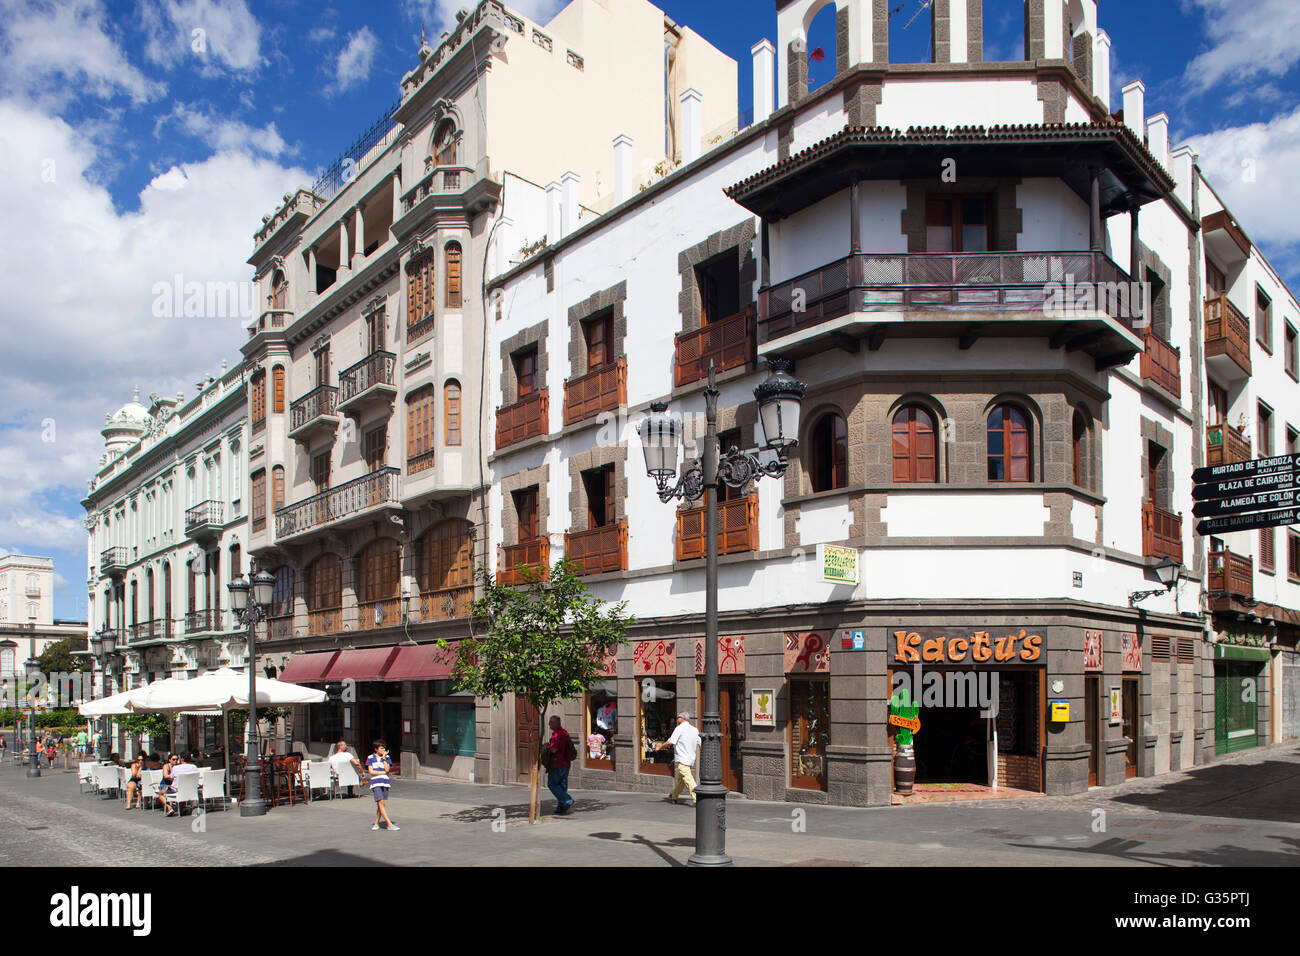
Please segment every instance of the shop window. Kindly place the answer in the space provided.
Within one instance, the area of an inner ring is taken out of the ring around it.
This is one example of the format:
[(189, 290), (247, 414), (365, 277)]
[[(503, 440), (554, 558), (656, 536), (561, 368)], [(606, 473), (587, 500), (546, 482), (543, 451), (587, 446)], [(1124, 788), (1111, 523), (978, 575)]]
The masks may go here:
[(830, 708), (829, 679), (797, 679), (791, 678), (789, 684), (789, 723), (791, 766), (790, 785), (796, 789), (827, 790), (826, 750), (830, 742)]
[(997, 715), (997, 732), (998, 754), (1006, 755), (1037, 757), (1038, 708), (1036, 703), (1037, 693), (1037, 671), (1031, 670), (1012, 672), (1003, 670), (998, 676), (999, 709)]
[(937, 482), (937, 443), (935, 417), (923, 406), (913, 404), (902, 407), (895, 413), (892, 424), (893, 476), (895, 482)]
[(848, 483), (847, 468), (848, 449), (847, 440), (847, 430), (844, 418), (837, 413), (832, 412), (821, 416), (814, 425), (811, 434), (810, 463), (810, 474), (813, 492), (821, 492), (845, 487)]
[[(309, 738), (313, 741), (328, 742), (331, 746), (345, 736), (343, 717), (342, 693), (344, 689), (342, 684), (328, 684), (319, 689), (325, 690), (327, 698), (323, 703), (309, 705)], [(349, 736), (356, 734), (354, 729)]]
[(583, 766), (590, 769), (615, 770), (615, 749), (614, 738), (617, 728), (617, 695), (616, 680), (610, 679), (593, 686), (584, 696), (584, 711), (583, 740), (577, 743), (583, 753)]
[(475, 756), (476, 750), (475, 700), (471, 691), (456, 691), (452, 680), (433, 680), (428, 682), (429, 701), (430, 753), (451, 756)]
[(994, 408), (987, 421), (987, 448), (988, 480), (997, 482), (1010, 481), (1027, 482), (1032, 480), (1030, 427), (1028, 414), (1017, 405), (1003, 404)]
[(648, 680), (641, 688), (638, 696), (639, 718), (639, 730), (641, 745), (640, 772), (671, 776), (672, 749), (658, 750), (659, 745), (667, 742), (676, 726), (677, 705), (675, 680), (653, 678)]

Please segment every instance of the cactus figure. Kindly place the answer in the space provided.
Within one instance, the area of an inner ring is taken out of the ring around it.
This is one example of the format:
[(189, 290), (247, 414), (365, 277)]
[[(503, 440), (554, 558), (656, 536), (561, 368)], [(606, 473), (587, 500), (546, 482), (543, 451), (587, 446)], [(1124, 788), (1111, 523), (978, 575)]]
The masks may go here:
[[(912, 721), (916, 720), (919, 715), (919, 705), (912, 703), (909, 691), (905, 689), (901, 689), (890, 702), (890, 712), (892, 716)], [(906, 726), (899, 725), (895, 739), (896, 744), (900, 746), (910, 746), (913, 742), (913, 730)]]

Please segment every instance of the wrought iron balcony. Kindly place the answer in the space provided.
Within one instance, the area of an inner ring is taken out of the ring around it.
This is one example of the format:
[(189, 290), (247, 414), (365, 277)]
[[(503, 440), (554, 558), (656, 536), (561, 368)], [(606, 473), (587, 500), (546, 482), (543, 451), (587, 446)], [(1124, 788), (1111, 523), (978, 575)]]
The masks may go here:
[(498, 450), (527, 439), (546, 434), (548, 426), (549, 399), (547, 388), (532, 393), (514, 404), (497, 409), (496, 446)]
[(196, 540), (200, 540), (213, 537), (221, 532), (223, 524), (223, 515), (224, 507), (222, 502), (217, 500), (207, 500), (186, 510), (185, 517), (185, 532), (187, 536)]
[(220, 630), (220, 610), (209, 608), (196, 610), (188, 611), (185, 616), (184, 626), (186, 634), (200, 633)]
[(602, 366), (565, 382), (565, 396), (564, 419), (567, 426), (593, 417), (603, 411), (615, 411), (627, 402), (626, 387), (627, 361), (625, 357), (620, 357), (614, 364)]
[(367, 514), (379, 507), (398, 505), (398, 485), (399, 469), (389, 466), (336, 486), (302, 501), (275, 511), (277, 540), (283, 540), (311, 532)]
[(308, 441), (318, 432), (334, 433), (339, 421), (337, 406), (338, 387), (321, 385), (317, 387), (291, 405), (289, 438), (300, 441)]
[(710, 362), (719, 372), (756, 362), (756, 309), (752, 306), (742, 312), (707, 324), (696, 330), (677, 334), (675, 338), (676, 359), (674, 384), (678, 387), (707, 378)]
[(624, 570), (628, 567), (627, 537), (628, 533), (627, 523), (625, 519), (616, 523), (577, 532), (567, 532), (565, 538), (565, 555), (577, 565), (579, 575), (587, 575)]
[(386, 351), (376, 351), (339, 374), (338, 412), (357, 410), (372, 403), (390, 402), (396, 394), (395, 377), (396, 357), (394, 353)]
[(125, 572), (128, 561), (128, 552), (126, 546), (115, 546), (102, 551), (100, 557), (100, 573), (112, 576), (121, 576)]
[(1252, 372), (1250, 323), (1224, 294), (1207, 299), (1205, 303), (1205, 352), (1207, 366), (1220, 378), (1230, 384), (1249, 377)]
[(136, 623), (131, 626), (127, 642), (131, 644), (170, 638), (172, 634), (172, 621), (163, 618)]
[(1206, 430), (1206, 465), (1213, 466), (1249, 461), (1252, 457), (1250, 440), (1233, 426), (1222, 424), (1208, 426)]

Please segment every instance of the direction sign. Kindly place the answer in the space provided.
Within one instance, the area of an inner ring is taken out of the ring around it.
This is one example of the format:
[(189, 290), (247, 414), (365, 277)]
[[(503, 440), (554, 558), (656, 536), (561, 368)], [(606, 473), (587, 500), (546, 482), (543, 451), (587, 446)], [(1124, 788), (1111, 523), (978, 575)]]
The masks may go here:
[(1292, 454), (1195, 469), (1192, 475), (1193, 482), (1199, 483), (1219, 480), (1226, 478), (1263, 474), (1269, 472), (1300, 469), (1300, 454)]
[(1273, 490), (1288, 490), (1300, 487), (1300, 470), (1284, 470), (1263, 474), (1253, 475), (1196, 484), (1192, 487), (1192, 495), (1195, 500), (1201, 500), (1224, 497), (1231, 497)]
[(1300, 520), (1300, 508), (1293, 507), (1285, 509), (1225, 516), (1216, 518), (1208, 518), (1197, 523), (1196, 532), (1201, 535), (1210, 535), (1238, 531), (1281, 526), (1295, 523)]
[(1295, 488), (1282, 491), (1267, 491), (1212, 500), (1204, 500), (1196, 502), (1193, 508), (1193, 514), (1198, 517), (1217, 516), (1281, 508), (1294, 505), (1300, 502), (1300, 495)]

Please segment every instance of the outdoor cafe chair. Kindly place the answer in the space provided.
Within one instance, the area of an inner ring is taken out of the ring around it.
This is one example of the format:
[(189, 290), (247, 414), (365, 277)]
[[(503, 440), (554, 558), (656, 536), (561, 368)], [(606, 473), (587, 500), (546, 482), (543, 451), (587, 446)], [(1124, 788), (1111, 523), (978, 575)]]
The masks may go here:
[(354, 786), (361, 787), (361, 781), (356, 769), (351, 763), (345, 763), (340, 762), (337, 773), (337, 784), (341, 797), (344, 787)]
[(120, 777), (117, 766), (112, 765), (97, 765), (94, 769), (96, 784), (96, 792), (102, 796), (120, 791)]
[(145, 801), (157, 802), (162, 776), (162, 770), (144, 770), (141, 775), (140, 793), (142, 806)]
[(199, 771), (201, 793), (204, 806), (213, 801), (217, 802), (228, 808), (225, 786), (226, 782), (226, 770), (210, 770)]
[(92, 762), (78, 762), (78, 779), (80, 792), (85, 793), (87, 788), (94, 789), (94, 782), (93, 770), (96, 765)]
[(325, 790), (329, 800), (333, 798), (333, 782), (330, 765), (327, 760), (304, 762), (302, 771), (305, 775), (307, 793), (310, 798), (318, 790)]
[(276, 802), (277, 806), (282, 796), (287, 796), (291, 807), (296, 790), (304, 802), (310, 802), (302, 770), (302, 758), (297, 756), (287, 756), (275, 764), (274, 775)]
[(188, 772), (175, 775), (175, 791), (173, 802), (177, 809), (178, 817), (181, 809), (186, 803), (192, 803), (198, 806), (200, 802), (199, 791), (200, 774), (196, 772)]

